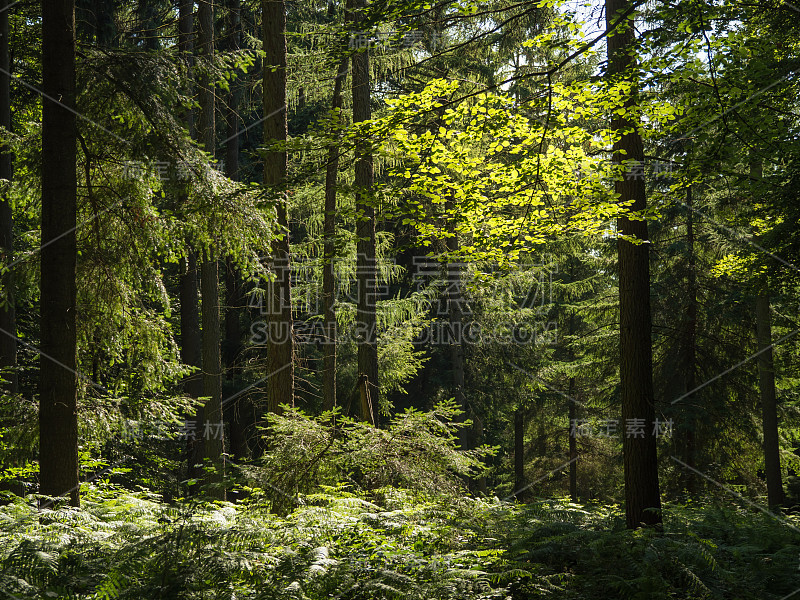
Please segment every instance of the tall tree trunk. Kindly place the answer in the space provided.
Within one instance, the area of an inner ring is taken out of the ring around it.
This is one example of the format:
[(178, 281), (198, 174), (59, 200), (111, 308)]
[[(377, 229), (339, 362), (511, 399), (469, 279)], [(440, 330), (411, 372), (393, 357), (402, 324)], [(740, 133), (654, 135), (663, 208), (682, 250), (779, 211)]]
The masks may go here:
[(520, 406), (515, 410), (514, 417), (514, 449), (515, 495), (517, 500), (522, 501), (524, 494), (523, 488), (525, 487), (524, 466), (524, 438), (525, 426), (524, 411)]
[(186, 258), (181, 260), (180, 265), (179, 297), (181, 305), (180, 317), (181, 325), (181, 359), (184, 364), (198, 367), (198, 371), (184, 380), (184, 390), (190, 397), (199, 398), (202, 394), (202, 375), (199, 370), (202, 366), (201, 339), (198, 299), (197, 278), (198, 274), (196, 253), (190, 249)]
[[(263, 185), (278, 193), (277, 224), (281, 231), (282, 237), (274, 239), (271, 246), (273, 272), (276, 278), (269, 286), (267, 299), (270, 342), (268, 356), (268, 408), (270, 412), (278, 412), (281, 404), (293, 405), (294, 382), (293, 361), (293, 328), (291, 298), (290, 263), (290, 247), (288, 217), (288, 201), (286, 186), (288, 156), (285, 148), (272, 148), (265, 153)], [(287, 139), (286, 89), (287, 82), (286, 9), (284, 0), (262, 0), (263, 24), (263, 48), (265, 52), (263, 75), (264, 139), (266, 144), (277, 143), (283, 145)]]
[[(15, 298), (15, 280), (11, 269), (5, 271), (7, 265), (13, 262), (13, 215), (9, 198), (13, 172), (12, 154), (3, 148), (0, 157), (0, 180), (4, 180), (0, 194), (0, 266), (3, 270), (2, 277), (2, 297), (0, 301), (0, 368), (3, 378), (8, 382), (5, 386), (5, 391), (11, 395), (17, 392), (17, 376), (16, 372), (17, 356)], [(0, 0), (0, 83), (0, 127), (11, 132), (11, 108), (10, 85), (10, 57), (8, 11), (11, 0)]]
[[(465, 379), (464, 348), (462, 343), (463, 325), (461, 282), (461, 273), (460, 266), (456, 263), (448, 263), (446, 268), (448, 281), (447, 292), (448, 311), (451, 339), (449, 340), (453, 391), (456, 404), (463, 412), (462, 419), (468, 419), (470, 410), (468, 406), (465, 391)], [(457, 235), (452, 224), (447, 224), (450, 236), (447, 240), (448, 251), (452, 253), (457, 251), (459, 247)], [(459, 432), (461, 448), (465, 449), (471, 449), (473, 445), (470, 441), (468, 428), (461, 428)], [(447, 205), (449, 211), (453, 210), (453, 203), (448, 200)]]
[[(226, 287), (225, 338), (225, 366), (228, 380), (235, 377), (235, 364), (241, 348), (240, 308), (242, 303), (241, 281), (234, 262), (229, 258), (226, 262), (225, 281)], [(238, 85), (234, 82), (230, 89), (227, 113), (227, 131), (225, 167), (227, 177), (234, 181), (239, 181), (239, 127), (238, 108), (240, 93)], [(228, 50), (234, 52), (239, 50), (241, 30), (240, 25), (240, 0), (228, 0)]]
[[(376, 286), (377, 282), (375, 210), (372, 195), (374, 181), (371, 143), (370, 139), (358, 139), (355, 148), (355, 204), (357, 219), (357, 271), (358, 295), (356, 323), (359, 331), (358, 354), (358, 369), (360, 377), (365, 378), (366, 384), (372, 404), (374, 417), (377, 422), (379, 397), (377, 336), (376, 325)], [(367, 47), (354, 53), (352, 59), (352, 71), (353, 123), (371, 120), (369, 59)], [(354, 0), (355, 12), (354, 25), (357, 30), (362, 17), (359, 11), (366, 7), (366, 0)]]
[(70, 505), (79, 506), (79, 489), (76, 348), (76, 271), (77, 253), (75, 232), (77, 204), (76, 150), (77, 134), (75, 108), (75, 0), (42, 0), (42, 65), (43, 73), (42, 162), (41, 293), (41, 327), (39, 438), (40, 493), (53, 496), (69, 495)]
[(569, 465), (569, 489), (570, 497), (572, 502), (578, 502), (577, 481), (577, 436), (572, 434), (571, 424), (575, 422), (576, 416), (576, 403), (572, 400), (575, 396), (575, 378), (571, 377), (569, 381), (568, 396), (569, 394), (568, 407), (568, 416), (570, 427), (570, 434), (568, 440), (570, 464)]
[[(463, 300), (461, 284), (461, 269), (459, 264), (448, 262), (446, 266), (447, 286), (447, 312), (449, 319), (449, 345), (453, 395), (458, 408), (462, 411), (461, 420), (473, 419), (472, 427), (460, 427), (459, 432), (459, 444), (462, 450), (472, 450), (476, 445), (476, 428), (478, 424), (477, 418), (468, 404), (465, 389), (465, 365), (463, 339), (463, 315), (462, 306)], [(451, 254), (457, 253), (459, 247), (459, 243), (453, 220), (449, 219), (445, 225), (448, 235), (446, 242), (447, 251)], [(453, 214), (454, 208), (454, 202), (448, 198), (445, 211), (449, 214)], [(470, 487), (475, 488), (480, 488), (480, 478), (470, 480)]]
[[(203, 439), (204, 455), (215, 469), (205, 480), (212, 485), (211, 496), (225, 499), (225, 491), (222, 481), (224, 474), (224, 433), (222, 408), (219, 295), (218, 261), (213, 243), (202, 258), (201, 276), (202, 332), (203, 395), (209, 397), (204, 406)], [(205, 75), (199, 86), (200, 106), (198, 129), (205, 150), (213, 155), (215, 151), (215, 104), (213, 82), (211, 76)], [(199, 54), (208, 61), (214, 56), (214, 9), (213, 0), (200, 0), (198, 8), (198, 36)]]
[[(201, 368), (201, 338), (200, 334), (197, 281), (197, 254), (190, 248), (185, 259), (181, 259), (179, 267), (179, 288), (181, 335), (181, 360), (185, 364)], [(179, 7), (179, 26), (178, 49), (188, 68), (191, 69), (194, 63), (193, 56), (193, 2), (189, 0), (182, 0)], [(197, 373), (184, 380), (184, 392), (196, 398), (202, 394), (201, 373)], [(189, 134), (194, 136), (194, 112), (190, 109), (185, 111), (184, 117)]]
[[(685, 337), (684, 364), (686, 393), (694, 390), (697, 384), (696, 375), (697, 370), (696, 357), (697, 305), (697, 282), (694, 228), (692, 186), (687, 189), (687, 204), (689, 208), (687, 218), (688, 271), (687, 276), (688, 299)], [(685, 416), (686, 422), (686, 428), (684, 454), (686, 464), (692, 468), (696, 468), (696, 438), (697, 420), (695, 416), (695, 408), (692, 402), (694, 397), (690, 395), (688, 405), (688, 412)], [(698, 479), (691, 470), (687, 470), (685, 480), (686, 491), (696, 494)]]
[[(772, 346), (770, 298), (768, 282), (764, 282), (756, 300), (756, 332), (758, 349), (763, 350), (758, 357), (759, 387), (762, 410), (763, 445), (768, 497), (768, 506), (775, 507), (782, 505), (785, 501), (781, 474), (775, 379)], [(764, 167), (759, 157), (753, 154), (750, 161), (750, 176), (752, 183), (754, 198), (759, 196)]]
[[(226, 295), (224, 359), (227, 379), (233, 382), (238, 374), (238, 359), (242, 348), (241, 337), (240, 315), (243, 299), (242, 277), (234, 261), (230, 257), (226, 260), (225, 277), (225, 285)], [(225, 420), (230, 423), (230, 453), (238, 459), (245, 459), (250, 454), (247, 440), (249, 428), (253, 425), (251, 401), (245, 396), (238, 399), (228, 409), (229, 417)], [(240, 142), (238, 109), (241, 92), (239, 84), (233, 82), (229, 96), (227, 116), (227, 134), (225, 166), (227, 177), (234, 181), (239, 181), (239, 146)], [(228, 0), (228, 49), (235, 52), (240, 49), (241, 28), (240, 9), (240, 0)]]
[[(334, 308), (335, 298), (335, 266), (336, 250), (335, 246), (337, 201), (337, 184), (339, 161), (339, 144), (332, 143), (328, 150), (328, 159), (326, 169), (323, 239), (323, 306), (324, 316), (323, 321), (324, 333), (323, 404), (326, 411), (336, 406), (337, 324)], [(336, 114), (337, 126), (341, 128), (342, 89), (347, 73), (349, 60), (346, 56), (339, 63), (332, 97), (332, 112)]]
[[(621, 217), (617, 225), (620, 233), (640, 240), (639, 244), (620, 239), (618, 243), (620, 320), (620, 371), (622, 414), (626, 429), (623, 445), (627, 527), (634, 528), (660, 524), (662, 520), (659, 489), (656, 438), (652, 433), (655, 415), (652, 367), (651, 322), (649, 280), (649, 247), (646, 221)], [(635, 123), (626, 115), (613, 117), (611, 128), (624, 133), (614, 145), (614, 162), (629, 164), (622, 179), (615, 182), (615, 191), (622, 202), (632, 200), (631, 210), (640, 211), (646, 208), (645, 182), (640, 169), (634, 169), (644, 165), (643, 145)], [(628, 71), (634, 67), (634, 32), (632, 19), (615, 24), (631, 6), (630, 0), (606, 0), (607, 29), (617, 28), (608, 37), (608, 75), (613, 81), (636, 76)], [(639, 436), (636, 431), (628, 432), (629, 426), (643, 421), (645, 434)], [(636, 100), (633, 94), (625, 103), (625, 108), (634, 108)]]
[[(569, 491), (572, 502), (578, 502), (577, 485), (577, 436), (572, 434), (572, 426), (576, 418), (576, 403), (575, 399), (576, 387), (575, 377), (570, 377), (568, 388), (568, 420), (569, 430), (568, 443), (570, 463), (569, 466)], [(571, 340), (575, 333), (575, 312), (571, 309), (568, 321), (568, 334)], [(570, 267), (569, 271), (570, 281), (575, 281), (574, 262), (570, 260)], [(574, 362), (576, 357), (574, 352), (571, 347), (569, 350), (569, 358), (570, 362)]]
[[(180, 344), (181, 360), (184, 364), (196, 367), (197, 371), (184, 380), (184, 392), (195, 399), (201, 397), (203, 392), (202, 371), (202, 341), (200, 329), (200, 318), (198, 300), (198, 276), (197, 253), (189, 246), (186, 258), (181, 260), (179, 266), (179, 290), (181, 335)], [(186, 63), (190, 76), (186, 78), (191, 82), (191, 71), (194, 64), (193, 48), (194, 22), (194, 1), (182, 0), (179, 6), (178, 36), (178, 49)], [(203, 461), (202, 427), (199, 437), (196, 430), (187, 439), (187, 471), (190, 478), (198, 477), (195, 466)], [(195, 137), (194, 111), (188, 108), (184, 115), (187, 128), (191, 136)], [(195, 425), (202, 423), (204, 418), (203, 410), (200, 406), (193, 417)]]
[(241, 337), (240, 316), (242, 301), (242, 287), (240, 273), (234, 261), (230, 257), (226, 259), (225, 270), (225, 289), (226, 293), (225, 304), (225, 326), (224, 361), (227, 380), (234, 380), (238, 372), (237, 359), (241, 349)]
[(777, 507), (784, 503), (784, 494), (782, 482), (779, 449), (779, 440), (773, 356), (771, 346), (771, 330), (770, 297), (765, 293), (760, 293), (756, 300), (756, 321), (758, 346), (759, 350), (766, 349), (758, 357), (759, 385), (762, 409), (763, 444), (768, 497), (768, 503), (770, 507)]

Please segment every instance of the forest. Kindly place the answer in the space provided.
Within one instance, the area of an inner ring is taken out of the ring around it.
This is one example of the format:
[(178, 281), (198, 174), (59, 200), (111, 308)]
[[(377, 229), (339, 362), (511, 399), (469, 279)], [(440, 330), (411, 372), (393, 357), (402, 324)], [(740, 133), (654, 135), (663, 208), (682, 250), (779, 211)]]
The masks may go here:
[(0, 599), (115, 599), (632, 599), (800, 600), (800, 229), (800, 5), (775, 0), (0, 0)]

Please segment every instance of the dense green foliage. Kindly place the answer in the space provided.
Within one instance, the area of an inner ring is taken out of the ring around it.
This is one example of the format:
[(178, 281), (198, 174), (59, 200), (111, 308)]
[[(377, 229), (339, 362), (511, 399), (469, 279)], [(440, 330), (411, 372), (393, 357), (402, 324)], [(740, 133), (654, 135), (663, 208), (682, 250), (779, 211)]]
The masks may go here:
[[(0, 49), (8, 55), (8, 74), (0, 63), (0, 101), (0, 299), (0, 598), (264, 598), (578, 598), (787, 600), (800, 592), (800, 305), (800, 143), (800, 8), (782, 0), (570, 3), (553, 0), (278, 1), (287, 23), (278, 28), (257, 0), (76, 0), (75, 76), (76, 186), (75, 253), (75, 332), (73, 382), (56, 392), (78, 409), (48, 431), (78, 431), (48, 455), (78, 457), (77, 485), (60, 496), (42, 496), (47, 439), (38, 434), (49, 392), (39, 375), (53, 360), (43, 352), (46, 267), (42, 258), (45, 108), (63, 100), (43, 97), (43, 10), (37, 1), (0, 3)], [(640, 358), (639, 381), (652, 379), (654, 423), (625, 423), (631, 387), (622, 372)], [(646, 319), (626, 330), (624, 249), (634, 247)], [(663, 506), (663, 523), (630, 520), (629, 508), (646, 479)], [(634, 474), (630, 438), (657, 437), (651, 463)], [(645, 333), (652, 357), (626, 355), (622, 342)], [(605, 53), (627, 31), (624, 69)], [(201, 12), (209, 18), (214, 53), (201, 49)], [(270, 370), (279, 349), (287, 349), (288, 369)], [(626, 229), (647, 222), (646, 240)], [(636, 212), (632, 181), (644, 183)], [(63, 499), (80, 487), (80, 508)], [(209, 421), (204, 409), (219, 406), (219, 422)], [(277, 383), (291, 370), (292, 380), (281, 395)], [(285, 94), (269, 86), (285, 76)], [(275, 260), (285, 246), (291, 262)]]
[(337, 487), (302, 496), (302, 505), (284, 517), (277, 517), (255, 497), (236, 505), (195, 502), (171, 506), (146, 493), (128, 492), (109, 485), (86, 487), (83, 508), (38, 511), (35, 505), (19, 498), (0, 511), (1, 551), (0, 584), (9, 598), (121, 598), (354, 599), (382, 598), (445, 599), (536, 598), (712, 599), (735, 598), (742, 600), (780, 598), (800, 586), (797, 559), (800, 547), (795, 531), (751, 510), (730, 508), (670, 507), (665, 537), (650, 531), (627, 531), (617, 506), (580, 506), (561, 500), (540, 500), (523, 506), (494, 499), (454, 498), (432, 502), (401, 488), (384, 488), (367, 497)]

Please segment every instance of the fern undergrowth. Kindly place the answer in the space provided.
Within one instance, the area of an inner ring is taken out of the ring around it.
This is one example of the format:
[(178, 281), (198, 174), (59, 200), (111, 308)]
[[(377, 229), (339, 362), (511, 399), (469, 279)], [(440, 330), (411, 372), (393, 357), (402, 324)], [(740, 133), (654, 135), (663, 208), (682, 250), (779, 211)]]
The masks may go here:
[(356, 599), (623, 598), (640, 599), (681, 598), (780, 599), (800, 588), (800, 539), (793, 523), (737, 507), (702, 508), (669, 506), (664, 533), (626, 530), (618, 506), (586, 506), (555, 500), (519, 505), (492, 499), (424, 496), (397, 488), (384, 488), (366, 497), (335, 486), (302, 497), (299, 507), (284, 516), (276, 516), (256, 494), (240, 504), (187, 501), (167, 505), (146, 492), (136, 493), (109, 486), (96, 486), (87, 490), (81, 509), (37, 510), (35, 497), (16, 498), (0, 509), (0, 598), (151, 599)]

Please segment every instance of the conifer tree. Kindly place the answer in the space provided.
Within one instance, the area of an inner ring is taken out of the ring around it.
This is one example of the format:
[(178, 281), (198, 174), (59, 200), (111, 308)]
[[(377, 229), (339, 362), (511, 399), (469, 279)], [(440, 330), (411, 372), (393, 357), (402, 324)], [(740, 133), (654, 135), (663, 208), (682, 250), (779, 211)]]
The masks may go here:
[(39, 492), (53, 496), (67, 495), (72, 506), (79, 506), (78, 426), (77, 401), (78, 389), (76, 319), (76, 275), (77, 253), (76, 238), (77, 190), (76, 160), (77, 156), (77, 127), (75, 109), (75, 0), (42, 0), (42, 64), (43, 86), (42, 145), (41, 173), (42, 183), (41, 281), (41, 342), (39, 388)]

